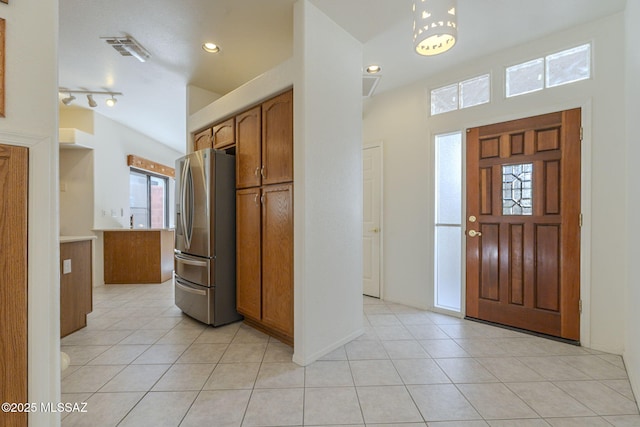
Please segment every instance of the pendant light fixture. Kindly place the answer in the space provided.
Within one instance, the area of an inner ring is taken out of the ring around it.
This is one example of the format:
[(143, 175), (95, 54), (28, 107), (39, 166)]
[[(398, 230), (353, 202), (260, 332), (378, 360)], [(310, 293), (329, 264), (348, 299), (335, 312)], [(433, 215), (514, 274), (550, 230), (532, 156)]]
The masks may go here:
[(414, 20), (413, 27), (413, 38), (415, 51), (420, 55), (429, 56), (436, 55), (447, 51), (455, 45), (457, 36), (457, 19), (456, 0), (414, 0), (413, 7)]

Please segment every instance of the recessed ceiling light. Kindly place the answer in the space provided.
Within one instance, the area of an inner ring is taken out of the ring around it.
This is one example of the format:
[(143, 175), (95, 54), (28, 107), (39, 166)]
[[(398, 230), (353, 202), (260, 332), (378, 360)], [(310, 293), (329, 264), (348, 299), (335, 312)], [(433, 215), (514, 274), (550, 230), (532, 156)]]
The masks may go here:
[(371, 65), (366, 68), (366, 72), (370, 74), (374, 74), (379, 72), (381, 71), (381, 67), (378, 65)]
[(207, 42), (203, 44), (202, 47), (206, 52), (213, 53), (217, 53), (220, 51), (220, 47), (216, 44), (211, 42)]

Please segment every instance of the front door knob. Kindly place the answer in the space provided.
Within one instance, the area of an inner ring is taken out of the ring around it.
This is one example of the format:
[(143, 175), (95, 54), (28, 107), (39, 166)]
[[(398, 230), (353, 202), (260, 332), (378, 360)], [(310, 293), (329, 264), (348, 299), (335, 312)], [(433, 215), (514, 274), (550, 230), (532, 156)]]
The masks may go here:
[(468, 232), (468, 236), (470, 237), (474, 237), (478, 236), (478, 237), (482, 235), (482, 233), (475, 230), (469, 230)]

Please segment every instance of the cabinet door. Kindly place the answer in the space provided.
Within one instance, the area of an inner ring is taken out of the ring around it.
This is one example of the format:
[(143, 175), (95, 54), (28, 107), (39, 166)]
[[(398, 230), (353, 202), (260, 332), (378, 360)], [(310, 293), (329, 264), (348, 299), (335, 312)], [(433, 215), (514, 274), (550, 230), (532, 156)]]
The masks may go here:
[(194, 152), (201, 149), (212, 148), (212, 130), (213, 129), (209, 128), (198, 133), (194, 135)]
[(216, 149), (220, 149), (227, 148), (235, 144), (235, 122), (234, 118), (231, 118), (213, 127), (213, 147)]
[[(0, 300), (0, 357), (2, 374), (0, 384), (0, 395), (3, 402), (28, 402), (27, 382), (27, 257), (28, 169), (28, 148), (0, 145)], [(2, 426), (10, 427), (27, 426), (27, 412), (9, 412), (0, 415)], [(37, 258), (29, 262), (38, 263)]]
[(260, 186), (261, 182), (260, 170), (261, 164), (261, 108), (258, 106), (250, 110), (241, 114), (236, 117), (236, 184), (237, 188), (244, 188)]
[(262, 103), (262, 185), (289, 182), (293, 181), (293, 92), (289, 91)]
[(288, 336), (293, 338), (293, 203), (292, 184), (263, 187), (262, 226), (262, 319), (264, 324), (281, 332)]
[[(60, 248), (60, 268), (61, 272), (60, 283), (60, 333), (63, 337), (86, 326), (86, 315), (92, 311), (92, 270), (91, 241), (61, 243)], [(71, 261), (71, 272), (65, 274), (63, 266), (66, 259)]]
[(260, 245), (261, 227), (260, 187), (236, 191), (236, 263), (237, 311), (246, 316), (259, 320), (261, 315), (261, 249)]

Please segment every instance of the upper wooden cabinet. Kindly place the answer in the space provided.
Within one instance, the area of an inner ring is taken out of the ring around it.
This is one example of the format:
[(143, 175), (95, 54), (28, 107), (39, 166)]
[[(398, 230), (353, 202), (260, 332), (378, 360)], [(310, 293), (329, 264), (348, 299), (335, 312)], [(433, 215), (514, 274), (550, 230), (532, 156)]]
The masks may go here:
[(213, 147), (212, 140), (212, 129), (208, 128), (194, 135), (194, 145), (193, 150), (195, 151), (199, 150)]
[(261, 172), (263, 185), (289, 182), (293, 181), (293, 92), (291, 90), (262, 103), (262, 163)]
[(222, 149), (227, 148), (235, 144), (235, 118), (231, 118), (219, 124), (218, 124), (213, 127), (213, 148), (218, 149)]
[(236, 188), (243, 188), (256, 187), (261, 185), (261, 178), (260, 174), (261, 164), (261, 107), (258, 106), (241, 114), (236, 117)]
[(241, 114), (236, 117), (236, 185), (238, 189), (254, 187), (264, 185), (284, 183), (293, 181), (293, 100), (292, 91), (288, 91), (265, 102)]

